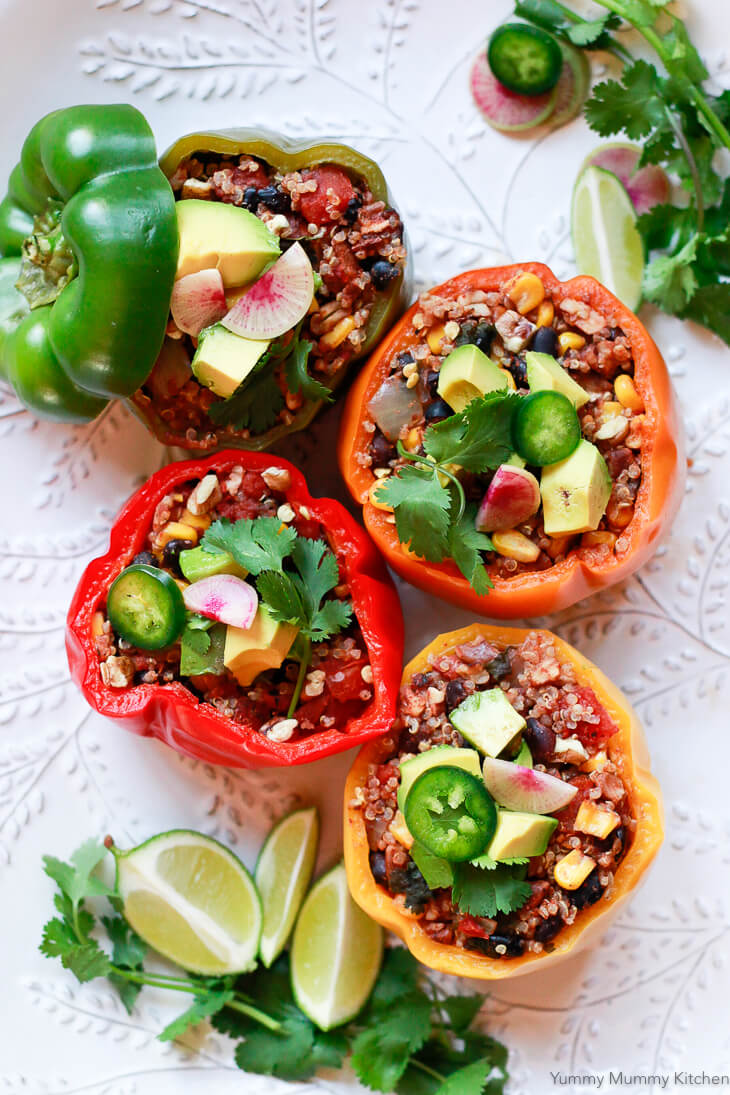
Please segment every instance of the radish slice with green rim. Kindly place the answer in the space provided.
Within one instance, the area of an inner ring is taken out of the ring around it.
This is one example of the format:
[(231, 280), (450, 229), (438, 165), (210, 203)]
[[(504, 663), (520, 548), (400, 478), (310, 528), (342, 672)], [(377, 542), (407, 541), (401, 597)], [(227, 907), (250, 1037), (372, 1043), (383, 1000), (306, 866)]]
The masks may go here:
[(246, 630), (252, 626), (258, 607), (258, 594), (252, 585), (233, 575), (222, 574), (203, 579), (186, 587), (182, 594), (187, 610), (231, 626)]
[(203, 329), (218, 322), (227, 313), (227, 305), (222, 277), (218, 269), (206, 269), (180, 278), (174, 285), (171, 300), (171, 310), (173, 319), (178, 329), (196, 338)]
[(257, 340), (273, 339), (279, 337), (295, 327), (306, 314), (311, 305), (314, 294), (314, 284), (312, 266), (301, 244), (296, 242), (277, 260), (275, 264), (254, 283), (222, 320), (223, 327), (240, 336)]
[(578, 788), (546, 773), (507, 761), (486, 757), (483, 766), (483, 776), (486, 787), (500, 806), (513, 810), (542, 814), (550, 814), (564, 808), (575, 796)]
[(485, 119), (493, 128), (506, 133), (518, 133), (530, 130), (547, 120), (554, 110), (557, 94), (557, 85), (552, 90), (536, 96), (527, 96), (510, 91), (497, 80), (489, 68), (485, 52), (480, 52), (473, 64), (470, 75), (470, 88), (475, 102)]
[(662, 168), (655, 164), (648, 164), (643, 167), (638, 166), (643, 151), (639, 146), (624, 142), (610, 142), (600, 146), (586, 158), (580, 172), (590, 165), (595, 166), (614, 174), (624, 186), (638, 215), (642, 215), (658, 204), (663, 204), (669, 201), (671, 189), (668, 177)]

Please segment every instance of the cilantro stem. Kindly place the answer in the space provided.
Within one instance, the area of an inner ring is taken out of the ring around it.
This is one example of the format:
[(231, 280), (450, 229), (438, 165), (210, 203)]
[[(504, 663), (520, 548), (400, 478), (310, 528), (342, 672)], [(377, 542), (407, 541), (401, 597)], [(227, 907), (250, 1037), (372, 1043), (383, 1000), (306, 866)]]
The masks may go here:
[(410, 1065), (418, 1069), (432, 1078), (441, 1084), (445, 1083), (448, 1078), (434, 1069), (420, 1061), (416, 1058), (412, 1057), (409, 1062)]
[(248, 1016), (253, 1019), (261, 1025), (274, 1032), (278, 1033), (281, 1029), (281, 1023), (273, 1019), (268, 1015), (255, 1007), (244, 1002), (237, 998), (228, 1002), (225, 1006), (240, 1013)]
[(464, 514), (466, 506), (466, 499), (463, 487), (457, 475), (445, 466), (419, 454), (411, 452), (404, 447), (401, 441), (398, 441), (397, 448), (399, 454), (404, 459), (418, 463), (437, 473), (442, 474), (451, 481), (456, 490), (458, 501), (457, 515), (454, 519), (454, 524), (459, 524)]
[(297, 679), (292, 697), (287, 714), (287, 718), (292, 718), (295, 711), (298, 705), (304, 683), (311, 659), (311, 640), (300, 635), (299, 647), (302, 653)]
[(704, 226), (704, 217), (705, 207), (701, 181), (696, 161), (678, 118), (665, 102), (664, 107), (670, 125), (685, 155), (691, 174), (697, 212), (696, 221), (696, 233), (701, 233)]

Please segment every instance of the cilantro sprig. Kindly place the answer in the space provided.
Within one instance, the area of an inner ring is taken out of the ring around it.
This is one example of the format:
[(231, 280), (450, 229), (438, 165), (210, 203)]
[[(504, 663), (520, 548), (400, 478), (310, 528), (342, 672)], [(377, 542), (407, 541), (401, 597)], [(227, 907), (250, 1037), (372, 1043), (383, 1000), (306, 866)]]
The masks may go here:
[(275, 621), (297, 626), (299, 633), (291, 654), (299, 660), (300, 666), (287, 717), (292, 716), (297, 707), (312, 654), (312, 643), (326, 640), (347, 627), (354, 613), (350, 600), (326, 597), (341, 582), (336, 558), (325, 542), (299, 536), (296, 530), (283, 524), (278, 518), (262, 517), (251, 520), (240, 520), (234, 523), (226, 518), (214, 522), (202, 537), (201, 545), (205, 550), (216, 553), (227, 552), (243, 567), (257, 578), (256, 587), (260, 598)]
[[(353, 1022), (326, 1032), (319, 1030), (298, 1007), (292, 993), (288, 959), (285, 954), (269, 969), (261, 968), (243, 976), (208, 977), (168, 974), (144, 965), (150, 959), (146, 945), (124, 919), (122, 899), (96, 873), (107, 848), (91, 839), (74, 852), (68, 863), (47, 855), (43, 869), (58, 884), (54, 900), (57, 914), (45, 925), (40, 950), (46, 957), (58, 959), (82, 983), (106, 977), (115, 987), (130, 1014), (144, 985), (181, 993), (190, 999), (189, 1005), (158, 1034), (159, 1041), (173, 1041), (204, 1020), (236, 1041), (234, 1054), (237, 1065), (247, 1071), (293, 1081), (309, 1080), (322, 1068), (339, 1068), (348, 1060), (361, 1082), (374, 1091), (411, 1095), (502, 1095), (508, 1078), (506, 1048), (473, 1026), (486, 997), (479, 995), (448, 995), (426, 976), (410, 953), (400, 947), (388, 950), (369, 1001)], [(100, 915), (99, 902), (109, 902), (111, 914)]]
[[(650, 259), (644, 273), (643, 296), (666, 312), (697, 321), (730, 344), (730, 236), (726, 228), (730, 219), (730, 184), (714, 156), (719, 149), (730, 149), (730, 90), (714, 96), (703, 87), (709, 74), (685, 27), (664, 0), (596, 0), (607, 12), (597, 19), (585, 20), (557, 0), (517, 0), (514, 13), (581, 48), (608, 50), (626, 64), (619, 79), (609, 79), (596, 85), (584, 108), (588, 124), (603, 137), (623, 133), (643, 146), (640, 164), (659, 164), (679, 181), (685, 200), (660, 204), (637, 220)], [(623, 20), (636, 29), (657, 57), (659, 68), (643, 59), (635, 59), (613, 33)]]
[(475, 507), (468, 505), (457, 469), (476, 474), (495, 469), (509, 458), (513, 451), (512, 436), (512, 417), (519, 397), (512, 393), (493, 392), (470, 402), (464, 410), (426, 429), (423, 436), (424, 456), (410, 452), (399, 442), (399, 455), (408, 462), (382, 483), (377, 492), (376, 499), (393, 507), (399, 540), (421, 557), (433, 562), (441, 562), (450, 557), (480, 596), (489, 592), (491, 582), (482, 561), (482, 553), (492, 549), (491, 539), (474, 527)]

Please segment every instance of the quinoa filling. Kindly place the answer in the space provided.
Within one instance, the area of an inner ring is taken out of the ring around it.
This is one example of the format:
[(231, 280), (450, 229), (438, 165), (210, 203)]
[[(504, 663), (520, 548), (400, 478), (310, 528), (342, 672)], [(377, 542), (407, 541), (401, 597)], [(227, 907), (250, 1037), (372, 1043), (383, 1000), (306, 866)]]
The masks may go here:
[[(571, 663), (561, 661), (550, 639), (532, 631), (519, 646), (500, 649), (484, 640), (476, 640), (431, 658), (428, 671), (416, 674), (401, 690), (397, 716), (388, 744), (393, 745), (391, 758), (370, 767), (366, 786), (360, 789), (355, 804), (363, 813), (370, 850), (370, 866), (375, 881), (386, 889), (403, 911), (415, 919), (433, 940), (501, 959), (550, 950), (560, 931), (580, 917), (583, 910), (611, 895), (615, 872), (631, 844), (636, 825), (622, 771), (622, 756), (609, 744), (618, 728), (591, 689), (580, 684)], [(543, 854), (532, 857), (522, 870), (530, 891), (520, 908), (491, 917), (467, 915), (457, 905), (451, 888), (430, 889), (410, 853), (412, 844), (397, 802), (402, 763), (435, 747), (469, 745), (450, 721), (449, 714), (471, 694), (499, 687), (516, 711), (527, 721), (520, 740), (509, 747), (515, 750), (525, 742), (531, 751), (535, 772), (544, 772), (577, 788), (572, 801), (554, 815), (558, 823)], [(559, 865), (570, 856), (583, 856), (584, 880), (575, 888), (559, 882), (566, 870)], [(583, 818), (597, 811), (614, 826), (605, 837), (592, 836)]]
[[(587, 401), (577, 409), (582, 438), (596, 447), (604, 460), (611, 480), (610, 494), (602, 517), (591, 530), (572, 534), (546, 534), (542, 505), (515, 527), (493, 538), (493, 549), (479, 553), (491, 577), (509, 578), (526, 571), (547, 570), (575, 551), (598, 556), (620, 555), (629, 548), (627, 530), (633, 518), (642, 476), (642, 452), (647, 418), (643, 402), (634, 382), (634, 363), (630, 340), (613, 317), (575, 299), (553, 300), (537, 275), (516, 275), (497, 292), (467, 291), (454, 298), (429, 292), (422, 295), (413, 318), (409, 349), (393, 353), (387, 378), (371, 404), (364, 428), (371, 434), (369, 445), (359, 458), (381, 484), (408, 463), (397, 450), (398, 442), (417, 458), (424, 455), (423, 438), (428, 427), (448, 419), (455, 412), (439, 394), (439, 375), (444, 362), (457, 347), (477, 346), (506, 374), (507, 387), (525, 397), (530, 391), (525, 355), (530, 351), (552, 356), (587, 395)], [(486, 497), (495, 472), (476, 474), (455, 468), (468, 504), (478, 504)], [(519, 287), (528, 279), (529, 294)]]
[[(252, 212), (279, 238), (282, 252), (297, 241), (303, 246), (319, 279), (315, 307), (306, 318), (299, 335), (313, 344), (307, 367), (311, 375), (332, 387), (364, 344), (375, 301), (403, 271), (407, 259), (399, 213), (374, 197), (363, 179), (353, 179), (334, 164), (283, 174), (261, 160), (249, 156), (214, 158), (200, 153), (183, 161), (170, 181), (177, 198), (229, 203)], [(209, 414), (211, 407), (223, 401), (194, 377), (188, 368), (195, 352), (195, 341), (178, 329), (171, 318), (166, 337), (178, 344), (175, 369), (169, 367), (170, 354), (165, 355), (133, 400), (142, 407), (150, 403), (168, 428), (193, 443), (222, 443), (234, 436), (249, 438), (257, 432), (251, 428), (217, 424)], [(272, 425), (290, 425), (305, 403), (302, 393), (289, 391), (282, 366), (275, 370), (275, 378), (284, 400)]]
[[(299, 671), (299, 662), (287, 656), (279, 668), (260, 673), (248, 687), (243, 687), (229, 667), (220, 666), (220, 672), (188, 676), (181, 675), (181, 639), (161, 650), (139, 649), (114, 631), (105, 604), (94, 616), (93, 627), (101, 677), (106, 686), (118, 689), (150, 684), (166, 685), (179, 680), (200, 699), (231, 720), (280, 741), (296, 741), (322, 730), (343, 728), (348, 720), (360, 716), (373, 697), (373, 676), (364, 639), (354, 614), (349, 625), (327, 641), (312, 643), (311, 659), (299, 701), (292, 717), (288, 713)], [(236, 465), (225, 476), (208, 473), (202, 481), (185, 483), (158, 502), (143, 549), (131, 562), (163, 569), (181, 584), (185, 584), (180, 565), (180, 553), (194, 547), (206, 528), (221, 517), (234, 522), (272, 516), (304, 538), (328, 541), (327, 531), (301, 504), (288, 502), (289, 472), (276, 466), (258, 473)], [(340, 569), (340, 582), (331, 595), (343, 601), (349, 597), (349, 587)]]

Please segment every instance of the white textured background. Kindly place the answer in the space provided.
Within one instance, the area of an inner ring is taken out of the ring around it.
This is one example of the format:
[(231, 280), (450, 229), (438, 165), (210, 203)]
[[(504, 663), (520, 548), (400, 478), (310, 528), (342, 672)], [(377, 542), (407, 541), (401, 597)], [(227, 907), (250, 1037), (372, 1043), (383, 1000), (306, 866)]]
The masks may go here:
[[(340, 802), (332, 790), (345, 775), (348, 757), (285, 773), (234, 773), (200, 766), (93, 717), (67, 680), (62, 623), (71, 591), (87, 559), (103, 550), (110, 521), (125, 496), (167, 456), (118, 406), (87, 429), (66, 429), (37, 423), (0, 388), (0, 453), (3, 462), (0, 585), (0, 1091), (13, 1095), (132, 1095), (259, 1093), (302, 1089), (236, 1071), (226, 1039), (211, 1035), (184, 1046), (158, 1044), (153, 1036), (168, 1016), (168, 1004), (150, 990), (131, 1019), (101, 982), (82, 988), (34, 949), (51, 908), (51, 886), (39, 870), (41, 853), (65, 855), (85, 837), (111, 830), (124, 845), (171, 826), (197, 827), (226, 841), (250, 863), (271, 821), (297, 801), (318, 801), (325, 823), (322, 863), (338, 855)], [(245, 0), (0, 0), (0, 64), (4, 101), (0, 176), (10, 170), (29, 125), (49, 109), (82, 101), (133, 101), (149, 116), (162, 147), (184, 131), (260, 122), (290, 133), (343, 138), (379, 159), (390, 179), (410, 231), (419, 281), (426, 283), (503, 256), (548, 261), (561, 276), (573, 269), (566, 225), (570, 192), (578, 163), (596, 142), (581, 120), (537, 143), (498, 136), (481, 123), (467, 92), (468, 60), (510, 5), (499, 0)], [(730, 353), (699, 329), (649, 314), (647, 319), (668, 360), (686, 416), (692, 462), (686, 498), (673, 537), (638, 578), (551, 621), (625, 688), (648, 726), (655, 765), (667, 798), (667, 841), (647, 885), (598, 950), (546, 974), (499, 985), (487, 1007), (490, 1029), (512, 1047), (513, 1094), (542, 1095), (553, 1090), (549, 1070), (610, 1069), (641, 1073), (687, 1068), (730, 1072), (728, 1010), (730, 797), (727, 793), (730, 636), (726, 591), (730, 572)], [(725, 0), (696, 0), (690, 28), (722, 85), (730, 84), (719, 45), (730, 33), (730, 7)], [(402, 587), (410, 655), (438, 631), (468, 622), (465, 614)], [(290, 448), (320, 492), (342, 494), (331, 456), (337, 408), (320, 421), (316, 439), (302, 439)], [(318, 1090), (354, 1090), (333, 1075)]]

